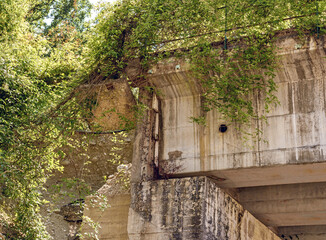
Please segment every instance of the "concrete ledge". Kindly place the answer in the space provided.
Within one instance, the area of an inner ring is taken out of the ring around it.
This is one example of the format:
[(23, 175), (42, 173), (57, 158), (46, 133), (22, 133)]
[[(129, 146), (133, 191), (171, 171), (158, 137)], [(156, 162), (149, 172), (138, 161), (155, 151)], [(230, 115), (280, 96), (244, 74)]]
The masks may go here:
[(152, 181), (148, 182), (136, 183), (132, 184), (132, 200), (129, 212), (128, 231), (130, 240), (164, 240), (168, 239), (203, 240), (272, 240), (280, 239), (269, 229), (256, 219), (237, 202), (220, 188), (210, 179), (206, 177), (194, 177), (192, 178), (186, 178)]

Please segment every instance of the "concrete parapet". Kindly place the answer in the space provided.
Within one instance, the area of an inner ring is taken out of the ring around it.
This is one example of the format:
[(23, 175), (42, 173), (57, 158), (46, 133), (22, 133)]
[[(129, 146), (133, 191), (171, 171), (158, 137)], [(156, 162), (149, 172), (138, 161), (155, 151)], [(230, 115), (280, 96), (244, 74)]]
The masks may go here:
[(215, 182), (206, 177), (194, 177), (192, 178), (185, 178), (153, 181), (134, 183), (132, 187), (132, 200), (129, 212), (128, 232), (130, 240), (163, 240), (172, 239), (177, 240), (181, 239), (188, 240), (251, 240), (272, 240), (281, 239), (255, 218), (230, 196), (221, 189), (216, 186)]

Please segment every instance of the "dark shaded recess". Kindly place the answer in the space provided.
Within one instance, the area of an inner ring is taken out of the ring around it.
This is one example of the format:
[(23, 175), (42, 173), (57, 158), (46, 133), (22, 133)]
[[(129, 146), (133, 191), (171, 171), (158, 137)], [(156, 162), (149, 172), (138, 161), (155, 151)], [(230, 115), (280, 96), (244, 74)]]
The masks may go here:
[(222, 133), (226, 132), (228, 128), (227, 127), (225, 124), (221, 124), (219, 128), (219, 131)]

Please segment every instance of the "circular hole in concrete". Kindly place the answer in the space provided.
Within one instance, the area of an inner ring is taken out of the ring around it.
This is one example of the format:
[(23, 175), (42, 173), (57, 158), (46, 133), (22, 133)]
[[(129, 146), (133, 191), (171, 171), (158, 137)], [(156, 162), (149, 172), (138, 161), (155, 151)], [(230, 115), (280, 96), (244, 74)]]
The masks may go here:
[(227, 131), (227, 126), (225, 124), (221, 124), (219, 128), (219, 130), (222, 134), (223, 133)]

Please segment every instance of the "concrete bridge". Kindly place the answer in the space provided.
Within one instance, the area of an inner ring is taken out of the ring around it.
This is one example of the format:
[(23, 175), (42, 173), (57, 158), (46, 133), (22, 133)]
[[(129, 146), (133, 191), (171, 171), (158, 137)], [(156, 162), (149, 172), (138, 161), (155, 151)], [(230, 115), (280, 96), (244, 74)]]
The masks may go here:
[[(280, 102), (267, 116), (268, 123), (261, 121), (253, 121), (249, 132), (256, 128), (261, 130), (264, 141), (252, 141), (245, 145), (235, 124), (225, 122), (217, 111), (207, 113), (207, 126), (201, 126), (190, 121), (190, 117), (201, 116), (201, 93), (197, 81), (191, 74), (186, 62), (176, 59), (171, 59), (154, 67), (148, 76), (149, 82), (160, 93), (144, 100), (150, 108), (137, 130), (136, 141), (134, 146), (132, 186), (132, 199), (129, 214), (129, 239), (279, 239), (275, 234), (284, 239), (326, 239), (326, 58), (326, 44), (325, 37), (307, 37), (303, 40), (296, 36), (286, 35), (278, 39), (280, 65), (275, 78), (278, 88), (277, 96)], [(259, 96), (254, 96), (256, 112), (263, 112), (263, 104)], [(170, 178), (157, 180), (157, 168), (162, 175)], [(227, 131), (222, 132), (220, 128), (222, 124), (227, 126)]]

